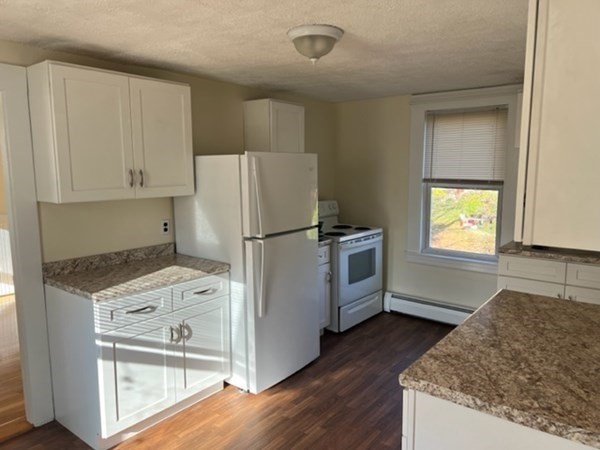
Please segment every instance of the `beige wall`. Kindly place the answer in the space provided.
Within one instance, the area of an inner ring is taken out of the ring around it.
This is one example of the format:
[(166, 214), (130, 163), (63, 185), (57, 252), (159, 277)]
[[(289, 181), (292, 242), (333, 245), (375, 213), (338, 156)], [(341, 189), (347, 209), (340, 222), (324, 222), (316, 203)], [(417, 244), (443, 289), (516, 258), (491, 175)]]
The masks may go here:
[(496, 276), (487, 274), (442, 268), (407, 262), (405, 256), (407, 236), (408, 208), (408, 176), (410, 125), (410, 96), (401, 96), (372, 100), (340, 103), (336, 105), (337, 117), (336, 178), (336, 194), (342, 212), (341, 217), (342, 221), (383, 226), (385, 235), (384, 255), (386, 271), (384, 277), (385, 290), (426, 298), (475, 307), (480, 305), (494, 293), (496, 288)]
[[(319, 185), (321, 198), (334, 197), (335, 108), (333, 104), (309, 99), (274, 93), (174, 72), (123, 64), (60, 52), (50, 51), (0, 40), (0, 62), (24, 66), (28, 66), (47, 59), (51, 59), (187, 83), (191, 85), (194, 154), (214, 154), (241, 153), (243, 149), (243, 113), (242, 102), (248, 99), (263, 98), (269, 96), (304, 104), (306, 116), (306, 151), (319, 154)], [(44, 262), (174, 241), (173, 234), (159, 235), (160, 220), (167, 218), (172, 219), (172, 199), (152, 199), (63, 205), (39, 204)]]

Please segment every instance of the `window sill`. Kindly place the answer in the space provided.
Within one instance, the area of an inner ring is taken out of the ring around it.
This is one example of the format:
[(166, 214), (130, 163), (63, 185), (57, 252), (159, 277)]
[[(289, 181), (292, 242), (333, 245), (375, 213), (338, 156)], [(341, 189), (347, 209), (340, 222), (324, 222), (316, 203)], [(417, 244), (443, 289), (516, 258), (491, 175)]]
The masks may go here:
[(463, 258), (450, 257), (438, 255), (432, 255), (420, 253), (412, 251), (406, 251), (406, 258), (408, 262), (448, 268), (469, 271), (491, 274), (497, 275), (498, 261), (489, 262), (485, 261), (476, 261)]

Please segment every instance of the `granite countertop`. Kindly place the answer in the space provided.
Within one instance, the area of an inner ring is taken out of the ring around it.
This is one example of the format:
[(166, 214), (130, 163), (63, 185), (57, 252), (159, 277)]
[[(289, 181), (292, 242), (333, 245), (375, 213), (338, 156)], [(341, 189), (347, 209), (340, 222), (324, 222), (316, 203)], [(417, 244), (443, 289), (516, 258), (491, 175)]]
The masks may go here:
[(404, 387), (422, 392), (532, 428), (594, 447), (600, 448), (600, 306), (511, 291), (502, 290), (399, 376), (400, 382)]
[(564, 262), (588, 264), (600, 264), (600, 252), (580, 250), (556, 248), (549, 247), (545, 248), (535, 248), (528, 246), (523, 246), (521, 243), (513, 241), (500, 247), (498, 253), (513, 256), (519, 256), (544, 259), (549, 259)]
[(197, 258), (173, 253), (173, 248), (171, 243), (169, 247), (157, 246), (115, 253), (55, 262), (44, 265), (45, 280), (46, 284), (95, 301), (105, 301), (207, 276), (226, 272), (230, 269), (228, 264), (201, 258)]

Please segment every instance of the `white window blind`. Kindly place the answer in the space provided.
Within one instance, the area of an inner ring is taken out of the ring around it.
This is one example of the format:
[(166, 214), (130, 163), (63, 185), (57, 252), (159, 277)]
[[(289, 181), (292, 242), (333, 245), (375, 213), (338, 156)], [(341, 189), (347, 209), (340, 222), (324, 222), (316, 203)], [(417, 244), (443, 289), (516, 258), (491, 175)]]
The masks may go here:
[(424, 173), (424, 181), (448, 180), (483, 181), (503, 182), (505, 170), (505, 158), (507, 142), (507, 108), (497, 108), (492, 110), (481, 110), (457, 112), (432, 112), (427, 114), (425, 144)]

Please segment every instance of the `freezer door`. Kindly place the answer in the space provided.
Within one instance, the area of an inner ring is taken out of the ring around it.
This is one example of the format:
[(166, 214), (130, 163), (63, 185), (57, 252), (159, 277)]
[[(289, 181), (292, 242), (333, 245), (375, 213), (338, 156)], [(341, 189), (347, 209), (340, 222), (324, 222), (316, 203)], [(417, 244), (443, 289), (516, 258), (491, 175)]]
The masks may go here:
[(243, 233), (245, 237), (264, 237), (273, 234), (315, 226), (318, 222), (317, 154), (307, 154), (248, 152), (241, 157), (241, 173), (243, 220)]
[(261, 392), (288, 377), (315, 359), (319, 356), (319, 316), (317, 282), (317, 229), (312, 229), (264, 239), (246, 241), (248, 313), (248, 356), (249, 390), (253, 393)]

